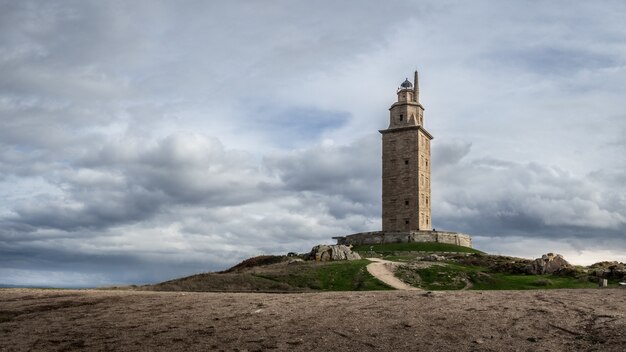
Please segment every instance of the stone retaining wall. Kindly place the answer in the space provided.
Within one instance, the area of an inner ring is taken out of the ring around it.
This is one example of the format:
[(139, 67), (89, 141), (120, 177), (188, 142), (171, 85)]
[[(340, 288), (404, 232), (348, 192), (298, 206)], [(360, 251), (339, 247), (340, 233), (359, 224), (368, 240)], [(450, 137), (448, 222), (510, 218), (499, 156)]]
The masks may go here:
[(374, 232), (369, 232), (359, 233), (332, 238), (337, 240), (337, 244), (352, 245), (364, 245), (373, 244), (396, 243), (432, 242), (452, 244), (472, 248), (471, 236), (466, 234), (454, 232), (440, 231), (421, 231), (399, 232), (389, 232), (378, 231)]

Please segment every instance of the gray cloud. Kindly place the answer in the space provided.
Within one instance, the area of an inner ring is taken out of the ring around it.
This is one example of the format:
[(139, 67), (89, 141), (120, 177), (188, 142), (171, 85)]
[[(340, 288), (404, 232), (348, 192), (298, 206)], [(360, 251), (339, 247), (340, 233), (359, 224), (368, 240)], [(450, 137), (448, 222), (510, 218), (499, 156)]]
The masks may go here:
[(338, 195), (357, 202), (371, 205), (376, 204), (380, 201), (380, 179), (381, 175), (380, 162), (380, 136), (368, 136), (348, 146), (322, 146), (315, 148), (266, 158), (265, 165), (269, 170), (278, 174), (288, 189), (295, 191), (310, 191), (328, 195)]
[(260, 174), (248, 155), (242, 152), (226, 151), (218, 140), (204, 137), (196, 134), (179, 134), (170, 136), (148, 147), (123, 143), (107, 144), (56, 170), (47, 180), (60, 189), (64, 197), (41, 196), (14, 205), (15, 215), (7, 218), (12, 222), (27, 224), (31, 226), (75, 231), (83, 228), (102, 229), (119, 224), (143, 220), (155, 215), (166, 206), (199, 203), (216, 206), (227, 206), (251, 202), (262, 197), (261, 183), (272, 183), (271, 179)]
[(433, 146), (433, 219), (436, 227), (469, 232), (484, 249), (520, 253), (542, 241), (573, 250), (623, 248), (626, 218), (623, 104), (626, 54), (622, 19), (626, 9), (621, 1), (573, 4), (561, 0), (538, 6), (477, 1), (470, 6), (454, 1), (329, 3), (275, 2), (209, 3), (204, 1), (166, 2), (21, 1), (0, 3), (0, 268), (0, 283), (41, 282), (61, 284), (77, 280), (87, 284), (159, 280), (191, 272), (220, 269), (250, 255), (301, 250), (340, 234), (380, 228), (380, 139), (375, 129), (384, 128), (395, 87), (417, 65), (421, 71), (422, 101), (427, 108), (426, 127), (436, 136)]
[[(459, 227), (478, 234), (496, 236), (522, 235), (532, 237), (570, 238), (575, 237), (589, 237), (590, 233), (602, 233), (604, 237), (622, 238), (626, 227), (626, 212), (605, 184), (594, 182), (590, 179), (577, 177), (559, 167), (542, 165), (537, 163), (519, 163), (486, 158), (474, 159), (456, 159), (454, 163), (438, 169), (436, 157), (432, 163), (436, 171), (433, 176), (435, 190), (440, 188), (440, 193), (435, 192), (433, 201), (435, 214), (439, 214), (443, 226)], [(458, 149), (458, 143), (452, 143), (451, 147), (442, 146), (442, 149)]]

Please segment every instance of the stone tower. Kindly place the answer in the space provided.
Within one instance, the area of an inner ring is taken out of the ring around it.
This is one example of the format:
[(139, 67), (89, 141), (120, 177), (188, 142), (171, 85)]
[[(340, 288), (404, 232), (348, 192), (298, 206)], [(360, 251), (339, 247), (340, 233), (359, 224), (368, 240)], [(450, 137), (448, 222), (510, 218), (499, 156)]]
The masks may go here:
[(390, 123), (387, 129), (378, 131), (382, 134), (382, 231), (387, 232), (432, 231), (431, 213), (430, 160), (430, 142), (433, 138), (429, 132), (424, 128), (424, 109), (419, 100), (419, 89), (418, 74), (416, 70), (413, 85), (407, 78), (397, 90), (397, 101), (390, 106)]

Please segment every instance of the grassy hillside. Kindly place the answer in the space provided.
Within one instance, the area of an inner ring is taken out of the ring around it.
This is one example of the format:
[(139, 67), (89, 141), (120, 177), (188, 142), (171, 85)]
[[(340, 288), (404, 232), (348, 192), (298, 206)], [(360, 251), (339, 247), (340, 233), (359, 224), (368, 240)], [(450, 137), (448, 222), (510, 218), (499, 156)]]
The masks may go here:
[[(480, 254), (472, 254), (470, 255), (449, 255), (445, 260), (432, 263), (426, 263), (416, 258), (406, 261), (395, 273), (398, 278), (414, 286), (430, 290), (454, 290), (463, 289), (486, 290), (516, 290), (539, 289), (577, 288), (592, 288), (597, 287), (597, 277), (594, 270), (582, 267), (572, 267), (556, 274), (544, 275), (533, 275), (525, 273), (525, 267), (533, 261), (529, 259)], [(619, 280), (618, 278), (609, 278), (609, 287), (616, 287)]]
[[(364, 260), (318, 263), (309, 261), (290, 263), (280, 260), (268, 258), (264, 255), (261, 261), (249, 259), (222, 273), (209, 273), (196, 275), (143, 287), (143, 289), (165, 291), (255, 291), (278, 292), (333, 291), (389, 290), (390, 288), (370, 275), (365, 268), (369, 261)], [(267, 265), (250, 266), (250, 262), (274, 262)]]
[(366, 266), (370, 263), (368, 260), (362, 259), (363, 260), (330, 262), (322, 263), (299, 263), (296, 265), (287, 266), (286, 270), (282, 270), (259, 272), (255, 275), (277, 282), (284, 283), (296, 288), (329, 291), (352, 291), (375, 290), (385, 290), (391, 288), (376, 279), (366, 270)]
[(167, 281), (159, 284), (143, 286), (141, 289), (155, 291), (192, 291), (196, 292), (213, 291), (231, 291), (235, 292), (244, 291), (260, 291), (264, 292), (271, 291), (298, 291), (297, 289), (287, 284), (246, 273), (238, 273), (234, 274), (224, 273), (205, 273)]
[[(396, 276), (408, 284), (428, 290), (458, 290), (463, 289), (486, 290), (511, 290), (597, 287), (596, 270), (612, 270), (608, 277), (610, 286), (617, 286), (618, 280), (624, 280), (622, 267), (611, 262), (597, 264), (588, 268), (573, 267), (556, 275), (528, 275), (525, 268), (532, 260), (502, 256), (488, 255), (476, 249), (441, 243), (395, 243), (388, 244), (357, 246), (352, 248), (364, 257), (376, 257), (403, 263), (396, 270)], [(391, 289), (367, 272), (368, 260), (327, 262), (303, 261), (294, 257), (265, 255), (251, 258), (221, 273), (206, 273), (141, 287), (146, 290), (177, 291), (227, 291), (286, 292), (386, 290)]]

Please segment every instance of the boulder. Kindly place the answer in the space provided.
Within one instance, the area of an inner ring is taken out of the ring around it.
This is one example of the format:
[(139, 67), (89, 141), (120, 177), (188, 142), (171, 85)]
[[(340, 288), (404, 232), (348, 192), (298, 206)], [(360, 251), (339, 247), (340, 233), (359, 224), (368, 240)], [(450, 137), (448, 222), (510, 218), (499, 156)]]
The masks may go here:
[(571, 268), (571, 265), (559, 254), (549, 253), (547, 254), (543, 254), (541, 258), (537, 258), (526, 267), (528, 273), (536, 275), (557, 273), (562, 270), (567, 268)]
[(351, 251), (352, 246), (340, 245), (318, 245), (313, 247), (310, 253), (309, 258), (318, 261), (325, 261), (348, 260), (354, 260), (361, 259), (360, 255)]

